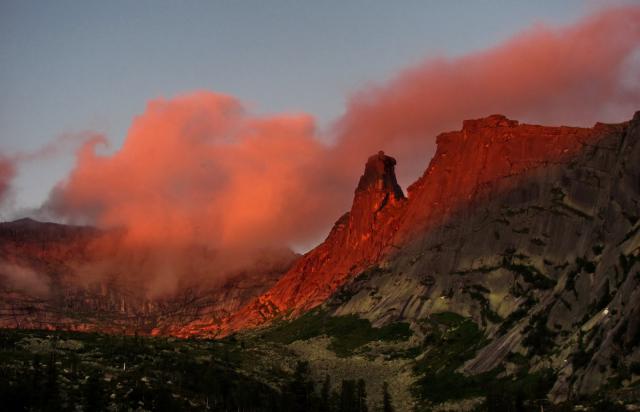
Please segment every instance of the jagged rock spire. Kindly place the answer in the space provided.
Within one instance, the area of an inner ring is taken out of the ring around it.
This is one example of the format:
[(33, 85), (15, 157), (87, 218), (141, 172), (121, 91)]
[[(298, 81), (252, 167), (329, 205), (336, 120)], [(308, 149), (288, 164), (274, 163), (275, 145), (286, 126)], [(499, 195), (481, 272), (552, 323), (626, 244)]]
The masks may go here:
[(396, 160), (392, 157), (385, 155), (384, 151), (380, 151), (376, 154), (369, 157), (365, 166), (365, 170), (359, 181), (356, 191), (355, 193), (370, 190), (391, 193), (397, 200), (405, 198), (400, 186), (398, 185), (395, 173)]

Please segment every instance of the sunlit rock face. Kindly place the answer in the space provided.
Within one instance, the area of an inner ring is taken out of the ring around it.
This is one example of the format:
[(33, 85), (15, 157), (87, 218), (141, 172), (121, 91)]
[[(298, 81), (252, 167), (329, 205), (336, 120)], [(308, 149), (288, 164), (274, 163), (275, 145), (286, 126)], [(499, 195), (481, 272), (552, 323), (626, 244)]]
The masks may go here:
[(442, 223), (454, 213), (474, 214), (478, 209), (473, 205), (489, 193), (502, 193), (517, 182), (509, 177), (521, 176), (528, 171), (559, 162), (573, 155), (590, 140), (596, 140), (603, 135), (598, 129), (562, 128), (522, 125), (499, 114), (484, 119), (465, 121), (462, 131), (441, 134), (437, 139), (438, 149), (424, 175), (409, 188), (409, 198), (405, 198), (396, 181), (394, 172), (395, 160), (381, 152), (369, 158), (355, 193), (352, 209), (338, 220), (326, 240), (302, 259), (266, 294), (254, 302), (251, 309), (247, 308), (232, 321), (231, 329), (242, 328), (290, 311), (311, 308), (321, 303), (347, 281), (374, 264), (381, 264), (408, 244), (413, 237), (431, 233), (431, 228)]
[(424, 175), (409, 190), (409, 198), (388, 249), (375, 268), (349, 282), (328, 304), (336, 314), (355, 313), (378, 324), (402, 320), (411, 322), (418, 334), (422, 327), (420, 321), (433, 313), (451, 311), (475, 319), (491, 342), (463, 367), (466, 373), (476, 374), (507, 365), (513, 353), (529, 357), (534, 368), (554, 368), (559, 377), (550, 395), (556, 400), (596, 391), (612, 377), (624, 376), (624, 371), (640, 359), (640, 113), (629, 122), (615, 125), (598, 124), (592, 129), (522, 125), (499, 116), (464, 123), (463, 130), (438, 136), (438, 151)]
[(395, 159), (380, 152), (368, 159), (356, 190), (351, 210), (339, 218), (325, 241), (298, 261), (270, 290), (221, 324), (211, 325), (207, 328), (186, 328), (184, 334), (224, 334), (230, 331), (258, 325), (285, 312), (299, 313), (322, 303), (355, 274), (376, 263), (380, 259), (389, 239), (393, 236), (398, 227), (397, 220), (406, 204), (406, 199), (396, 179), (395, 172)]
[[(475, 319), (491, 342), (464, 366), (467, 373), (480, 373), (505, 363), (509, 354), (518, 353), (532, 358), (534, 367), (551, 366), (560, 373), (552, 394), (555, 399), (595, 390), (616, 373), (616, 367), (638, 361), (640, 357), (640, 286), (640, 234), (640, 113), (629, 122), (613, 125), (597, 124), (593, 128), (549, 127), (522, 124), (499, 115), (464, 122), (462, 130), (439, 135), (437, 152), (423, 176), (408, 189), (408, 198), (403, 197), (392, 175), (394, 161), (381, 153), (370, 158), (356, 191), (352, 210), (339, 219), (325, 242), (299, 260), (293, 268), (266, 293), (221, 324), (190, 333), (219, 334), (262, 324), (278, 316), (291, 316), (322, 303), (337, 315), (356, 314), (378, 325), (399, 321), (410, 321), (416, 333), (421, 334), (421, 320), (436, 312), (451, 311)], [(571, 361), (577, 352), (582, 354), (579, 362)]]

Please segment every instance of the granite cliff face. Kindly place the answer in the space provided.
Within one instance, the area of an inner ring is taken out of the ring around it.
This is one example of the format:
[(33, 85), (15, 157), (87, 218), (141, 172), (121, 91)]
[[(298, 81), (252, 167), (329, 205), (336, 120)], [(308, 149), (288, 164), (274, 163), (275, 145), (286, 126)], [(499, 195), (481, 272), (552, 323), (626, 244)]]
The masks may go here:
[(439, 135), (437, 152), (423, 176), (409, 188), (406, 199), (395, 182), (392, 159), (381, 153), (370, 158), (356, 191), (352, 210), (339, 219), (325, 242), (303, 257), (268, 291), (221, 324), (204, 326), (201, 330), (186, 328), (183, 333), (219, 335), (263, 324), (274, 318), (290, 318), (319, 304), (334, 315), (356, 314), (378, 326), (396, 322), (409, 322), (418, 338), (430, 335), (424, 321), (434, 314), (452, 312), (473, 320), (480, 327), (487, 342), (460, 370), (468, 375), (480, 374), (502, 368), (512, 372), (519, 367), (512, 359), (525, 356), (532, 371), (550, 368), (558, 372), (551, 394), (555, 401), (579, 394), (592, 393), (612, 379), (630, 379), (629, 368), (640, 360), (640, 112), (630, 122), (612, 125), (598, 124), (592, 128), (548, 127), (522, 124), (499, 115), (464, 122), (462, 130)]
[(355, 313), (377, 324), (399, 320), (410, 321), (419, 333), (421, 320), (434, 313), (451, 311), (474, 319), (491, 341), (463, 366), (466, 373), (479, 374), (510, 364), (515, 354), (528, 356), (533, 370), (551, 367), (559, 373), (551, 394), (556, 401), (575, 395), (594, 392), (612, 379), (629, 379), (629, 367), (640, 360), (640, 112), (631, 122), (617, 125), (596, 125), (593, 129), (557, 128), (521, 125), (498, 116), (465, 123), (462, 131), (439, 135), (437, 152), (424, 176), (409, 189), (409, 200), (391, 244), (403, 246), (389, 249), (373, 274), (346, 286), (348, 299), (334, 302), (335, 314)]

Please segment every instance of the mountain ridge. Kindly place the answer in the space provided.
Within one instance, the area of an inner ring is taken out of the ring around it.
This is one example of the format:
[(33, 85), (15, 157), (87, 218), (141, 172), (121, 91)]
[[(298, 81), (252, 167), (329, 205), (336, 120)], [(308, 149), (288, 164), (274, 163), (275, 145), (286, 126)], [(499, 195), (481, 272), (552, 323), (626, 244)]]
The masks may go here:
[[(408, 242), (411, 237), (446, 219), (457, 208), (468, 207), (478, 200), (487, 189), (506, 190), (503, 181), (536, 168), (569, 161), (572, 155), (607, 134), (622, 130), (627, 123), (616, 125), (596, 124), (593, 128), (551, 127), (523, 124), (500, 115), (493, 115), (485, 118), (464, 121), (461, 131), (442, 133), (437, 138), (437, 150), (424, 174), (407, 189), (408, 197), (398, 197), (390, 208), (383, 213), (378, 221), (383, 228), (371, 226), (369, 221), (354, 220), (353, 214), (377, 208), (377, 200), (370, 200), (369, 206), (356, 189), (352, 209), (338, 220), (325, 241), (307, 254), (269, 291), (240, 312), (220, 329), (214, 325), (211, 331), (226, 333), (257, 325), (292, 311), (306, 310), (321, 304), (329, 295), (345, 282)], [(367, 241), (355, 242), (352, 233), (366, 232)], [(453, 173), (456, 166), (468, 168), (469, 173)], [(368, 169), (366, 165), (358, 187), (362, 187)], [(354, 221), (367, 226), (367, 231), (354, 227)], [(384, 185), (384, 180), (379, 176), (375, 178)], [(303, 283), (311, 290), (304, 291)]]
[[(613, 381), (622, 389), (638, 383), (640, 356), (640, 116), (638, 111), (630, 121), (618, 124), (596, 124), (593, 128), (553, 127), (523, 124), (500, 115), (465, 121), (461, 129), (437, 136), (437, 149), (424, 174), (403, 193), (394, 176), (395, 159), (381, 152), (369, 157), (357, 186), (351, 210), (338, 219), (325, 241), (272, 276), (272, 282), (250, 291), (230, 310), (212, 315), (196, 311), (176, 322), (144, 329), (145, 333), (184, 337), (221, 338), (235, 334), (246, 339), (301, 328), (299, 319), (318, 326), (354, 322), (370, 337), (383, 330), (399, 330), (404, 340), (381, 345), (389, 351), (396, 347), (414, 368), (412, 374), (403, 369), (403, 376), (414, 375), (413, 394), (420, 404), (439, 401), (432, 392), (439, 382), (464, 385), (458, 390), (476, 393), (480, 380), (540, 375), (549, 385), (545, 393), (556, 403), (596, 393)], [(328, 333), (326, 327), (282, 340), (301, 353), (327, 343), (320, 335)], [(356, 346), (355, 353), (367, 354), (367, 345)], [(453, 354), (441, 352), (450, 345), (461, 351)]]
[(408, 188), (408, 196), (385, 210), (366, 239), (355, 243), (349, 233), (361, 233), (353, 224), (352, 210), (376, 210), (375, 202), (364, 208), (357, 190), (351, 212), (339, 219), (324, 243), (301, 258), (270, 290), (221, 323), (195, 330), (188, 327), (179, 333), (219, 337), (253, 328), (270, 330), (273, 320), (278, 325), (317, 307), (331, 316), (367, 319), (375, 328), (408, 321), (424, 356), (440, 347), (430, 342), (439, 315), (461, 316), (476, 325), (482, 338), (468, 342), (469, 352), (462, 363), (452, 359), (444, 372), (432, 370), (418, 379), (417, 399), (428, 399), (437, 381), (451, 379), (464, 383), (487, 374), (549, 373), (553, 377), (547, 394), (556, 403), (595, 393), (611, 382), (638, 382), (633, 372), (640, 364), (640, 189), (640, 111), (630, 121), (619, 124), (597, 124), (592, 128), (552, 127), (522, 124), (499, 115), (463, 123), (463, 129), (438, 135), (438, 149), (424, 175)]

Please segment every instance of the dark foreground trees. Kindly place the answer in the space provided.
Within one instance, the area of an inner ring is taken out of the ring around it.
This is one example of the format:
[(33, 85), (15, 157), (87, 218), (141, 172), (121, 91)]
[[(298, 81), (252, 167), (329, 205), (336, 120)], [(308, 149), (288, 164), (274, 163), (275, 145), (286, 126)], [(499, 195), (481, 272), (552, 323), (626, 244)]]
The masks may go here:
[[(298, 362), (292, 373), (275, 367), (263, 375), (249, 373), (240, 366), (251, 359), (251, 354), (233, 341), (211, 342), (182, 340), (150, 339), (136, 337), (32, 331), (0, 331), (0, 373), (0, 411), (92, 411), (115, 410), (121, 411), (142, 409), (156, 411), (260, 411), (349, 412), (390, 411), (390, 397), (381, 393), (377, 398), (386, 400), (379, 405), (368, 405), (369, 390), (364, 380), (334, 380), (328, 374), (320, 378), (313, 376), (308, 362)], [(50, 341), (56, 341), (59, 334), (64, 345), (48, 345)], [(36, 343), (36, 351), (30, 349), (25, 343)], [(383, 388), (372, 388), (382, 392)]]
[[(297, 365), (292, 382), (283, 394), (285, 410), (296, 412), (368, 412), (366, 384), (364, 380), (342, 380), (339, 388), (332, 390), (331, 377), (327, 374), (318, 388), (312, 379), (308, 362), (299, 361)], [(392, 411), (390, 395), (386, 394), (386, 401), (389, 409), (384, 410)]]

